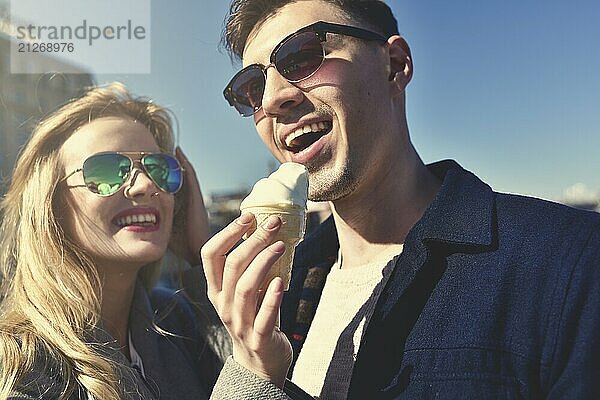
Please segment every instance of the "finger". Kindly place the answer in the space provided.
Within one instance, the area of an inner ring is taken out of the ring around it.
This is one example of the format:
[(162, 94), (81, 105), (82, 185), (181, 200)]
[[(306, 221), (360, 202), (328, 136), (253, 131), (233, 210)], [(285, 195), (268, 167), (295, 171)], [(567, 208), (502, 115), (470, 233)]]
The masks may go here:
[(208, 214), (203, 199), (199, 183), (194, 168), (180, 147), (177, 147), (175, 153), (183, 168), (185, 176), (183, 189), (181, 193), (185, 198), (185, 202), (186, 208), (185, 213), (187, 217), (184, 223), (185, 228), (186, 252), (185, 258), (192, 265), (197, 265), (200, 261), (199, 250), (203, 246), (210, 236)]
[(175, 155), (181, 165), (182, 166), (185, 178), (183, 183), (186, 188), (191, 187), (192, 176), (191, 178), (192, 172), (195, 172), (189, 160), (185, 155), (182, 150), (178, 145), (175, 150)]
[(175, 155), (176, 157), (182, 165), (191, 165), (188, 158), (187, 157), (180, 146), (177, 146), (175, 150)]
[(246, 240), (247, 239), (256, 231), (257, 227), (256, 220), (255, 221), (246, 232), (243, 236), (242, 239)]
[(240, 277), (236, 286), (236, 291), (234, 301), (234, 309), (239, 311), (238, 319), (239, 317), (240, 326), (249, 327), (253, 326), (257, 311), (257, 304), (260, 304), (261, 296), (259, 290), (267, 274), (273, 265), (285, 252), (285, 244), (281, 241), (277, 241), (259, 253)]
[(201, 255), (204, 272), (207, 280), (209, 296), (222, 291), (223, 272), (227, 255), (255, 220), (253, 214), (243, 214), (212, 237), (201, 249)]
[(229, 305), (232, 302), (238, 280), (242, 274), (259, 253), (272, 243), (281, 225), (281, 220), (276, 216), (269, 216), (264, 222), (252, 235), (228, 255), (225, 263), (222, 280), (222, 289), (225, 300)]
[(177, 146), (175, 151), (177, 160), (178, 159), (185, 171), (186, 179), (184, 183), (191, 189), (193, 188), (199, 190), (197, 191), (201, 194), (200, 186), (198, 181), (196, 172), (193, 166), (183, 151), (180, 146)]
[(188, 163), (188, 159), (179, 145), (175, 149), (175, 155), (178, 160), (182, 166), (184, 166)]
[(270, 283), (268, 287), (263, 301), (255, 319), (254, 326), (254, 331), (258, 342), (258, 346), (271, 338), (274, 329), (279, 329), (279, 312), (283, 296), (283, 290), (284, 286), (281, 277), (275, 277)]
[(184, 169), (185, 178), (184, 181), (184, 185), (188, 194), (188, 204), (193, 208), (191, 211), (201, 210), (206, 215), (206, 210), (204, 205), (203, 198), (199, 182), (194, 168), (179, 146), (176, 149), (176, 156)]

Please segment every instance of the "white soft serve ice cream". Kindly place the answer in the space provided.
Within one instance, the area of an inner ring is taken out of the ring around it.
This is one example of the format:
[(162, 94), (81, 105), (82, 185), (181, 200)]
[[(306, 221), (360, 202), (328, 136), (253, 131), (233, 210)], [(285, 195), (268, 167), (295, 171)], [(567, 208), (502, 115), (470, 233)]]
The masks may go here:
[[(269, 177), (259, 180), (254, 186), (250, 194), (242, 202), (239, 209), (243, 212), (251, 212), (256, 218), (257, 226), (262, 224), (270, 215), (277, 215), (283, 223), (273, 241), (282, 240), (286, 247), (285, 252), (274, 264), (263, 282), (262, 289), (266, 288), (272, 279), (278, 275), (283, 279), (285, 291), (289, 286), (293, 258), (296, 245), (303, 239), (306, 222), (306, 209), (308, 189), (308, 174), (306, 168), (300, 164), (289, 162), (282, 164), (277, 171), (273, 172)], [(254, 229), (249, 229), (248, 234), (252, 233)]]
[(250, 194), (241, 202), (240, 209), (259, 206), (264, 206), (287, 207), (294, 206), (306, 209), (308, 186), (308, 174), (306, 168), (301, 164), (290, 162), (282, 163), (278, 170), (272, 173), (269, 177), (261, 179), (255, 184)]

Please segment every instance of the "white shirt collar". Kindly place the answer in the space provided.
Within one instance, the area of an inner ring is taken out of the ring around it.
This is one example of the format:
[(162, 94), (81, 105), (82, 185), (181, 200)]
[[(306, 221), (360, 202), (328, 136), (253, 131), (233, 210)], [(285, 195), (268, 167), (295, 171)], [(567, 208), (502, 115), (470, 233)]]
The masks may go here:
[(130, 354), (131, 366), (139, 370), (143, 377), (145, 378), (145, 373), (142, 359), (138, 352), (136, 350), (133, 344), (131, 333), (129, 330), (128, 335), (129, 348)]

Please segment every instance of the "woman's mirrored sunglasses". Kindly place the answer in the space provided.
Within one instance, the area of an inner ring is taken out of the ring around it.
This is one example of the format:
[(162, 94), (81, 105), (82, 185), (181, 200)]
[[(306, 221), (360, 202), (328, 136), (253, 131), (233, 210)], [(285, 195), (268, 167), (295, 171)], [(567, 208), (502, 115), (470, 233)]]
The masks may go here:
[[(84, 162), (82, 167), (72, 172), (62, 179), (61, 182), (78, 172), (82, 172), (85, 185), (90, 191), (104, 197), (113, 195), (126, 183), (134, 167), (138, 165), (156, 185), (162, 191), (173, 194), (179, 191), (183, 183), (183, 169), (177, 159), (172, 155), (161, 153), (131, 152), (101, 152), (88, 157)], [(137, 156), (134, 162), (133, 156)]]
[(308, 78), (317, 72), (323, 63), (325, 56), (325, 52), (322, 43), (326, 41), (326, 33), (334, 33), (366, 40), (387, 41), (382, 35), (361, 28), (319, 21), (303, 28), (284, 38), (273, 50), (270, 57), (270, 64), (266, 66), (259, 64), (252, 64), (244, 68), (234, 76), (223, 91), (224, 96), (231, 106), (235, 107), (240, 114), (245, 117), (252, 115), (262, 108), (262, 101), (266, 80), (266, 70), (273, 65), (281, 75), (289, 82), (296, 83)]

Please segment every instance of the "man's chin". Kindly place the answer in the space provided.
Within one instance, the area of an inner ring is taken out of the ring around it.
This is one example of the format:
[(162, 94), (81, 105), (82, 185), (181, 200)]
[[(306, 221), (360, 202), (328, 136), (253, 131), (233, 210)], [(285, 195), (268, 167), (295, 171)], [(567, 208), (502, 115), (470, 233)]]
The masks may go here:
[(330, 168), (324, 167), (312, 172), (309, 168), (309, 189), (308, 198), (312, 201), (336, 201), (344, 198), (351, 194), (356, 189), (358, 181), (351, 172), (349, 168)]

